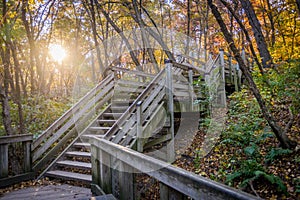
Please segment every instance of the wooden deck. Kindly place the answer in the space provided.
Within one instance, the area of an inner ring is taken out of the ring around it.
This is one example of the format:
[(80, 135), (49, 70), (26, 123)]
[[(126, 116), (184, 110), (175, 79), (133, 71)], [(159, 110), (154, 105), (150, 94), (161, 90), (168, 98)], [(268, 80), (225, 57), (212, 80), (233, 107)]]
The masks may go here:
[(87, 188), (80, 187), (65, 184), (61, 185), (56, 185), (36, 186), (30, 187), (13, 191), (8, 193), (0, 194), (0, 200), (14, 200), (18, 199), (27, 200), (42, 200), (57, 199), (62, 200), (67, 199), (65, 200), (74, 199), (79, 199), (84, 200), (91, 199), (92, 195), (91, 190)]

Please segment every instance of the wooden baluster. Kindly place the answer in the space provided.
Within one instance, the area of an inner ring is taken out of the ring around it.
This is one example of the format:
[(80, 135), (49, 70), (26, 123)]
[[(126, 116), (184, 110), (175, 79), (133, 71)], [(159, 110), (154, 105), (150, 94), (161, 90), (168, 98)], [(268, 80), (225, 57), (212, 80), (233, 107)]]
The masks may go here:
[(24, 153), (24, 171), (25, 173), (30, 172), (32, 171), (32, 167), (31, 163), (32, 165), (31, 154), (31, 145), (32, 141), (26, 141), (21, 145), (23, 145)]
[(119, 176), (120, 194), (120, 199), (123, 200), (131, 200), (135, 199), (134, 188), (134, 169), (130, 166), (124, 162), (120, 162), (120, 164), (118, 170)]
[(137, 116), (137, 151), (139, 152), (143, 152), (143, 140), (144, 142), (142, 123), (142, 103), (140, 100), (137, 104), (137, 114), (136, 112)]
[[(222, 90), (221, 93), (221, 105), (225, 107), (226, 107), (226, 99), (225, 82), (225, 67), (224, 54), (224, 50), (222, 49), (220, 49), (220, 69), (221, 77), (222, 79), (219, 88), (220, 86)], [(218, 93), (220, 92), (218, 91), (217, 91)]]
[(168, 110), (167, 112), (170, 119), (170, 123), (169, 134), (171, 134), (171, 139), (169, 143), (168, 141), (167, 148), (167, 161), (169, 162), (173, 162), (175, 159), (174, 137), (174, 111), (173, 92), (173, 81), (172, 64), (169, 60), (165, 62), (166, 66), (166, 91), (168, 102)]
[(194, 98), (193, 85), (193, 72), (192, 68), (189, 67), (188, 71), (189, 83), (190, 85), (189, 89), (190, 101), (190, 111), (193, 112), (194, 108), (193, 102)]
[(236, 64), (236, 67), (234, 69), (234, 79), (235, 91), (239, 91), (238, 80), (238, 73), (237, 75), (238, 71), (238, 67), (239, 69), (238, 64)]
[(0, 178), (4, 178), (8, 176), (8, 144), (7, 144), (3, 143), (5, 144), (0, 144), (0, 156), (1, 154), (0, 159)]
[(232, 57), (233, 56), (229, 55), (228, 60), (229, 72), (230, 84), (233, 84), (234, 83), (233, 79), (233, 75), (232, 72), (233, 74), (232, 63)]

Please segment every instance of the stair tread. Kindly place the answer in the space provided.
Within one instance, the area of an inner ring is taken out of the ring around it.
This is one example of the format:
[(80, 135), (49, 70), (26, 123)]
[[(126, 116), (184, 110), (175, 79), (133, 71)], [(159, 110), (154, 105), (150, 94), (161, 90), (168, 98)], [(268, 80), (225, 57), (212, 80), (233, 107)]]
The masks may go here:
[(74, 143), (74, 146), (79, 147), (90, 147), (90, 144), (88, 143), (76, 142), (78, 143)]
[(88, 129), (95, 130), (108, 130), (112, 127), (91, 127)]
[(72, 167), (79, 167), (84, 168), (91, 169), (91, 163), (82, 162), (76, 161), (66, 160), (62, 160), (64, 161), (58, 161), (57, 164), (62, 165), (66, 165)]
[(117, 121), (118, 120), (109, 120), (105, 119), (101, 119), (99, 120), (98, 121), (98, 122), (109, 123), (113, 123)]
[(74, 172), (70, 172), (58, 170), (54, 170), (52, 171), (48, 171), (46, 174), (47, 176), (57, 178), (62, 178), (66, 179), (79, 180), (89, 182), (93, 181), (92, 180), (92, 176), (87, 174), (76, 173)]
[(89, 152), (75, 151), (69, 151), (65, 153), (67, 154), (65, 155), (74, 156), (89, 157), (91, 156), (91, 153)]

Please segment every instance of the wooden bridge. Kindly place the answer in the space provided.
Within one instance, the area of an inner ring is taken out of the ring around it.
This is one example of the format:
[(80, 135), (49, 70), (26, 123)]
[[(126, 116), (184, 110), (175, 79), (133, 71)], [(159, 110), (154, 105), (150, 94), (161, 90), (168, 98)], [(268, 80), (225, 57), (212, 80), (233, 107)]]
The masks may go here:
[[(210, 59), (208, 63), (200, 68), (185, 64), (167, 62), (164, 68), (157, 74), (150, 74), (144, 72), (115, 67), (111, 68), (111, 73), (83, 97), (37, 138), (33, 140), (32, 136), (26, 135), (0, 138), (1, 163), (0, 168), (0, 188), (24, 180), (31, 179), (37, 176), (39, 178), (46, 176), (52, 178), (83, 182), (91, 186), (93, 193), (97, 195), (112, 194), (117, 199), (136, 199), (135, 178), (135, 173), (147, 174), (160, 182), (160, 195), (162, 199), (181, 199), (187, 196), (197, 199), (250, 199), (254, 197), (244, 193), (206, 179), (170, 165), (175, 159), (175, 149), (174, 145), (175, 135), (174, 113), (198, 113), (202, 110), (213, 107), (226, 107), (225, 82), (235, 85), (238, 90), (238, 74), (224, 58), (224, 54), (222, 50), (220, 54), (215, 60)], [(12, 177), (8, 175), (8, 143), (22, 142), (25, 150), (24, 163), (24, 174)], [(199, 82), (207, 85), (211, 100), (208, 108), (194, 103), (203, 97)]]

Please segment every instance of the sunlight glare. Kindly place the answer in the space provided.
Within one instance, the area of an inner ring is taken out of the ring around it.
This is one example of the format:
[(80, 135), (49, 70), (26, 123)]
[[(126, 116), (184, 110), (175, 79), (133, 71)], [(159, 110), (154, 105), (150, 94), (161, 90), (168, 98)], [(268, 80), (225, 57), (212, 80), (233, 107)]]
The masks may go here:
[(51, 56), (54, 60), (55, 61), (61, 63), (66, 56), (66, 52), (64, 48), (60, 45), (56, 44), (51, 44), (49, 47), (49, 52)]

